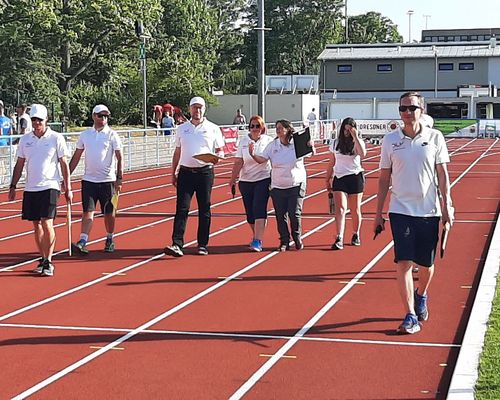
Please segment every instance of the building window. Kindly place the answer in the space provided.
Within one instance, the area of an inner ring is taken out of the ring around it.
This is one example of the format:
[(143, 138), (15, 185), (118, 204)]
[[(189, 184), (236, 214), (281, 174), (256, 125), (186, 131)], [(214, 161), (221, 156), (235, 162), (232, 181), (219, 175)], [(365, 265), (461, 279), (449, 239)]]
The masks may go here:
[(465, 35), (462, 35), (461, 37), (461, 41), (470, 41), (470, 40), (469, 36)]
[(378, 64), (377, 67), (377, 72), (392, 72), (392, 64)]
[(342, 65), (338, 65), (337, 68), (337, 72), (340, 73), (351, 73), (352, 71), (352, 65), (350, 64), (344, 64)]
[(485, 36), (483, 35), (478, 35), (478, 40), (480, 41), (484, 41), (485, 40)]
[(447, 36), (446, 39), (447, 42), (451, 42), (454, 41), (454, 36)]
[(468, 63), (459, 63), (459, 70), (466, 71), (470, 71), (474, 70), (474, 63), (470, 62), (466, 62)]
[(471, 35), (470, 38), (471, 41), (476, 41), (478, 40), (478, 36), (476, 35)]
[(445, 36), (438, 36), (438, 42), (445, 42), (446, 39)]
[(453, 63), (439, 63), (439, 71), (453, 71)]

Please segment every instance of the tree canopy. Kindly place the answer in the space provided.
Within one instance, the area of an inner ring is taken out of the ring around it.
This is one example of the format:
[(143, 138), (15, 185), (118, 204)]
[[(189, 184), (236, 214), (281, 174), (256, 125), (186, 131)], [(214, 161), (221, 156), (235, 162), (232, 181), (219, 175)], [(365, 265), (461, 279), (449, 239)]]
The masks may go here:
[[(139, 123), (142, 117), (142, 76), (139, 70), (139, 47), (142, 40), (146, 43), (148, 107), (168, 101), (184, 107), (192, 95), (203, 95), (210, 99), (212, 90), (221, 88), (226, 93), (253, 93), (256, 87), (257, 47), (257, 12), (255, 0), (110, 0), (106, 2), (95, 0), (0, 0), (0, 96), (7, 104), (41, 102), (55, 110), (55, 119), (65, 117), (70, 123), (81, 124), (88, 120), (90, 110), (95, 103), (102, 102), (111, 106), (115, 122)], [(266, 74), (317, 74), (319, 66), (316, 58), (327, 43), (343, 43), (343, 0), (266, 0), (265, 4), (266, 46)], [(350, 43), (398, 42), (402, 39), (392, 21), (375, 12), (349, 18)], [(144, 22), (146, 39), (136, 38), (134, 27), (137, 20)]]

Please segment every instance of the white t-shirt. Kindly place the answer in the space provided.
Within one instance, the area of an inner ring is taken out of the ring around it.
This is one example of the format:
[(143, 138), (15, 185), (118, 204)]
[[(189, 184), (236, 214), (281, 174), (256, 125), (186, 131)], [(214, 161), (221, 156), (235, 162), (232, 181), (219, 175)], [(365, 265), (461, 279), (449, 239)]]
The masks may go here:
[(193, 155), (207, 153), (216, 153), (216, 149), (220, 149), (219, 154), (221, 153), (225, 143), (221, 130), (217, 125), (203, 118), (203, 122), (196, 126), (189, 121), (180, 125), (177, 129), (175, 137), (175, 143), (176, 147), (181, 147), (181, 152), (179, 165), (194, 168), (201, 167), (213, 164), (201, 161), (193, 157)]
[[(250, 156), (248, 148), (249, 148), (249, 143), (253, 142), (249, 135), (244, 135), (239, 141), (237, 149), (236, 157), (243, 158), (243, 166), (240, 172), (239, 181), (256, 182), (270, 177), (271, 173), (271, 166), (269, 162), (259, 164)], [(257, 155), (261, 155), (269, 143), (273, 141), (273, 138), (263, 133), (256, 142), (254, 142), (254, 154)]]
[(337, 145), (338, 141), (334, 140), (330, 145), (329, 149), (335, 156), (334, 173), (335, 177), (340, 178), (344, 176), (361, 173), (364, 170), (361, 165), (361, 159), (360, 155), (349, 155), (343, 154), (339, 151), (335, 149)]
[(67, 156), (68, 152), (65, 140), (62, 134), (48, 128), (43, 136), (39, 138), (32, 132), (24, 134), (20, 139), (17, 151), (17, 157), (25, 159), (26, 173), (26, 182), (25, 191), (32, 192), (36, 192), (51, 189), (60, 190), (60, 185), (61, 177), (59, 165), (59, 159), (64, 156)]
[(277, 137), (265, 148), (261, 156), (269, 160), (270, 160), (272, 168), (271, 171), (271, 188), (285, 189), (297, 186), (306, 182), (307, 177), (303, 159), (303, 157), (297, 159), (295, 153), (295, 149), (292, 141), (288, 146), (283, 145)]
[(403, 134), (400, 128), (386, 135), (383, 140), (380, 167), (384, 169), (391, 169), (392, 186), (389, 212), (421, 217), (440, 216), (441, 210), (438, 195), (438, 189), (436, 169), (436, 164), (448, 163), (450, 160), (444, 137), (441, 132), (422, 125), (422, 130), (413, 140)]
[(83, 176), (83, 180), (96, 183), (109, 182), (114, 182), (116, 179), (116, 162), (115, 151), (122, 149), (122, 143), (118, 134), (107, 125), (99, 132), (93, 127), (86, 130), (81, 133), (77, 142), (76, 148), (85, 150), (85, 171)]

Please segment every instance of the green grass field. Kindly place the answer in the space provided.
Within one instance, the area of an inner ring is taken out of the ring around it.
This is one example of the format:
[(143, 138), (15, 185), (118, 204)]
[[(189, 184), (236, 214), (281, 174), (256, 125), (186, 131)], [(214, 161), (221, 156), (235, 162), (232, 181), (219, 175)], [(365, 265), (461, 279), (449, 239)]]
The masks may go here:
[(500, 276), (498, 276), (496, 291), (485, 340), (485, 345), (480, 359), (479, 376), (476, 388), (476, 400), (496, 400), (500, 399)]
[(434, 128), (442, 132), (444, 135), (456, 132), (458, 130), (477, 123), (477, 120), (473, 119), (469, 119), (459, 120), (456, 119), (452, 120), (434, 120)]

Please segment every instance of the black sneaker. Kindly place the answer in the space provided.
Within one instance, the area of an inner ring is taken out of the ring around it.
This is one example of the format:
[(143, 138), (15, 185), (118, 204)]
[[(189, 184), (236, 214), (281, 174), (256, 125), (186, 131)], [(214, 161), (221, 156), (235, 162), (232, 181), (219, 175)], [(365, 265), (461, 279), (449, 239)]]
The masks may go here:
[(359, 235), (356, 233), (352, 234), (351, 245), (356, 246), (360, 246), (361, 244)]
[(209, 254), (208, 250), (206, 246), (199, 246), (198, 249), (198, 255), (207, 255)]
[(79, 240), (75, 245), (75, 246), (79, 253), (83, 255), (87, 255), (89, 252), (89, 250), (87, 248), (87, 243), (83, 240)]
[(110, 253), (115, 251), (115, 244), (112, 238), (107, 238), (105, 243), (104, 252), (106, 252)]
[(342, 237), (338, 236), (337, 236), (335, 241), (333, 245), (332, 243), (331, 249), (334, 250), (342, 250), (344, 246), (343, 243)]
[(42, 258), (39, 262), (38, 266), (34, 269), (31, 271), (34, 273), (41, 274), (43, 270), (45, 264), (48, 263), (48, 260)]
[(168, 255), (175, 257), (182, 257), (184, 254), (179, 245), (173, 244), (174, 245), (165, 247), (164, 252)]
[(54, 274), (55, 268), (53, 264), (50, 261), (46, 260), (47, 262), (43, 264), (43, 268), (41, 274), (41, 276), (53, 276)]
[(277, 249), (278, 252), (284, 252), (289, 250), (290, 248), (289, 244), (287, 243), (281, 243)]

